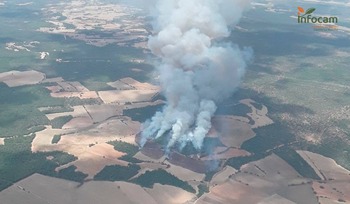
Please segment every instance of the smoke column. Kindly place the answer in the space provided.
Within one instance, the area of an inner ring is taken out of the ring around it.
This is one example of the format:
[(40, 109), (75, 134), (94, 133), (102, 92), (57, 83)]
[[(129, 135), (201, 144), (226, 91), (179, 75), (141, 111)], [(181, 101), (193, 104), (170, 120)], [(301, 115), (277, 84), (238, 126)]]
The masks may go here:
[(248, 47), (241, 50), (238, 46), (231, 43), (223, 43), (219, 41), (230, 35), (229, 26), (236, 25), (249, 1), (243, 0), (159, 0), (156, 6), (156, 14), (153, 26), (155, 35), (149, 38), (148, 45), (153, 54), (161, 58), (157, 68), (160, 75), (160, 84), (167, 101), (163, 110), (157, 113), (148, 121), (144, 123), (141, 138), (141, 147), (148, 139), (161, 137), (168, 132), (171, 136), (166, 148), (168, 149), (178, 143), (183, 148), (190, 141), (196, 149), (200, 149), (204, 139), (211, 127), (211, 119), (216, 110), (216, 103), (230, 96), (238, 86), (241, 78), (244, 74), (247, 60), (251, 58), (252, 52)]

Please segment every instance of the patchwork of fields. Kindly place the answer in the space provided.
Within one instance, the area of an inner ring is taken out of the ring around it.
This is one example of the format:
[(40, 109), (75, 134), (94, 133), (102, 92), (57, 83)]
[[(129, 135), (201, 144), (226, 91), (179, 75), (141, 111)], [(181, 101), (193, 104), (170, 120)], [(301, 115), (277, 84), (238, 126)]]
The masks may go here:
[[(350, 203), (350, 128), (349, 39), (346, 29), (328, 35), (309, 30), (303, 33), (302, 27), (292, 24), (287, 8), (273, 8), (263, 0), (252, 3), (252, 7), (228, 39), (237, 42), (241, 47), (250, 46), (254, 48), (255, 58), (248, 68), (242, 84), (231, 98), (221, 103), (212, 121), (212, 127), (204, 142), (204, 147), (199, 153), (189, 144), (180, 150), (176, 147), (165, 153), (164, 146), (168, 137), (148, 141), (142, 149), (138, 147), (142, 124), (162, 108), (165, 103), (160, 85), (152, 64), (154, 60), (147, 48), (147, 39), (150, 34), (150, 23), (143, 10), (128, 1), (113, 2), (105, 0), (93, 1), (74, 0), (61, 2), (41, 0), (25, 3), (19, 0), (0, 1), (0, 21), (2, 25), (0, 37), (0, 202), (5, 204), (16, 203), (40, 204), (45, 203), (113, 203), (117, 200), (122, 203), (194, 203), (201, 204), (224, 203)], [(328, 11), (326, 5), (318, 9)], [(343, 27), (349, 26), (349, 22), (344, 21)]]

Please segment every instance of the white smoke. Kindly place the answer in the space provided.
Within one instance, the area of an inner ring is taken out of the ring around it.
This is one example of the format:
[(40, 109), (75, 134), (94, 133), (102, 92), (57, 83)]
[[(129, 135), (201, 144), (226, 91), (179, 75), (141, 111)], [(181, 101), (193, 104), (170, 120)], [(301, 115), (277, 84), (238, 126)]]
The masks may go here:
[(251, 57), (251, 50), (247, 48), (240, 50), (237, 45), (218, 42), (223, 38), (228, 37), (230, 33), (229, 26), (236, 25), (249, 1), (244, 0), (159, 0), (157, 4), (155, 21), (153, 25), (156, 35), (150, 37), (148, 44), (151, 51), (162, 60), (157, 68), (160, 75), (160, 81), (167, 103), (162, 112), (157, 112), (152, 119), (144, 124), (142, 133), (141, 146), (150, 138), (159, 138), (170, 130), (171, 137), (167, 149), (178, 143), (182, 146), (191, 141), (195, 148), (200, 149), (204, 139), (211, 127), (211, 119), (216, 110), (216, 103), (230, 96), (238, 86), (241, 78), (245, 72), (246, 62)]

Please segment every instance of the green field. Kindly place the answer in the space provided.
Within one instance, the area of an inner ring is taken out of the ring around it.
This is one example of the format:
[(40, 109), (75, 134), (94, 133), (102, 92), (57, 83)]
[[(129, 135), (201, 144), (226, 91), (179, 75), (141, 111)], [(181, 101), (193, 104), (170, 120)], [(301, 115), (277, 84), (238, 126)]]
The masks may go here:
[(63, 126), (65, 124), (71, 120), (72, 118), (73, 120), (73, 116), (69, 115), (70, 116), (64, 116), (58, 117), (52, 120), (51, 119), (51, 124), (53, 129), (61, 129)]
[(56, 144), (60, 141), (61, 137), (61, 135), (54, 135), (54, 137), (52, 139), (51, 144)]
[(82, 183), (84, 180), (88, 175), (78, 171), (76, 171), (77, 166), (70, 166), (64, 169), (59, 170), (57, 174), (52, 176), (55, 176), (59, 178), (65, 179)]
[[(146, 58), (142, 50), (130, 47), (122, 47), (114, 45), (99, 48), (80, 41), (66, 38), (62, 35), (49, 34), (35, 31), (41, 27), (53, 26), (46, 20), (44, 12), (40, 9), (55, 1), (48, 1), (40, 0), (30, 5), (24, 6), (15, 5), (24, 1), (16, 0), (6, 2), (6, 9), (0, 8), (0, 22), (2, 26), (0, 34), (0, 73), (13, 70), (23, 71), (28, 70), (36, 70), (44, 73), (47, 78), (62, 77), (66, 80), (78, 81), (91, 90), (108, 90), (112, 89), (106, 83), (128, 76), (141, 81), (149, 80), (147, 74), (154, 68), (148, 64), (135, 64), (129, 59)], [(73, 111), (72, 106), (87, 104), (101, 104), (100, 100), (83, 100), (76, 98), (52, 98), (49, 91), (44, 87), (52, 84), (41, 84), (11, 88), (0, 82), (0, 137), (5, 137), (5, 145), (0, 146), (0, 191), (17, 181), (22, 179), (34, 173), (38, 173), (81, 182), (87, 177), (84, 173), (74, 171), (76, 167), (71, 166), (58, 172), (53, 171), (57, 167), (77, 159), (71, 155), (61, 152), (39, 153), (32, 153), (30, 149), (35, 132), (43, 130), (45, 125), (51, 125), (55, 128), (60, 128), (73, 117), (69, 116), (56, 118), (52, 121), (48, 120), (45, 114)], [(17, 52), (5, 49), (5, 44), (12, 42), (19, 46), (23, 46), (33, 41), (39, 41), (34, 47), (28, 47), (30, 51), (21, 50)], [(39, 52), (49, 52), (50, 54), (45, 60), (41, 60)], [(128, 154), (123, 159), (135, 162), (139, 162)], [(136, 66), (143, 71), (137, 73), (130, 70)], [(52, 107), (42, 112), (38, 111), (39, 107)], [(54, 145), (60, 138), (57, 134), (52, 141)], [(61, 63), (55, 61), (59, 58), (69, 62)], [(45, 159), (49, 156), (53, 156), (52, 160)]]
[(109, 166), (104, 167), (104, 169), (94, 176), (94, 180), (99, 180), (118, 181), (127, 181), (132, 177), (136, 175), (140, 169), (140, 167), (136, 165), (132, 164), (131, 165), (124, 167), (126, 166), (121, 166), (117, 165)]
[(124, 155), (121, 157), (119, 159), (133, 163), (139, 163), (143, 161), (137, 159), (133, 157), (139, 150), (139, 147), (125, 142), (119, 141), (111, 141), (113, 142), (109, 142), (109, 144), (113, 145), (115, 150), (126, 153), (126, 155)]
[(65, 100), (61, 99), (55, 99), (50, 96), (48, 91), (43, 87), (39, 85), (13, 88), (10, 88), (0, 82), (0, 104), (1, 102), (0, 110), (1, 114), (0, 121), (0, 131), (3, 136), (25, 135), (31, 133), (31, 128), (42, 125), (49, 125), (49, 120), (45, 116), (45, 115), (38, 110), (39, 107), (52, 106), (60, 106), (65, 104)]
[(132, 120), (142, 122), (142, 123), (151, 118), (157, 111), (161, 111), (163, 106), (164, 105), (158, 105), (154, 106), (149, 106), (141, 108), (130, 109), (126, 110), (123, 111), (123, 115), (130, 117)]
[[(58, 166), (63, 165), (75, 160), (75, 157), (66, 153), (61, 152), (39, 153), (31, 153), (31, 143), (35, 136), (36, 135), (24, 136), (26, 137), (21, 136), (5, 139), (5, 145), (1, 146), (0, 144), (0, 191), (6, 188), (16, 182), (22, 179), (35, 173), (41, 173), (41, 174), (67, 178), (64, 174), (57, 174), (55, 170)], [(46, 158), (51, 155), (53, 158), (51, 161)]]
[(155, 183), (158, 183), (164, 185), (170, 185), (178, 187), (185, 190), (189, 192), (195, 193), (195, 191), (192, 186), (191, 186), (186, 182), (183, 181), (179, 179), (178, 178), (162, 169), (158, 169), (158, 170), (151, 171), (147, 171), (143, 174), (136, 178), (130, 181), (142, 186), (143, 187), (152, 188)]

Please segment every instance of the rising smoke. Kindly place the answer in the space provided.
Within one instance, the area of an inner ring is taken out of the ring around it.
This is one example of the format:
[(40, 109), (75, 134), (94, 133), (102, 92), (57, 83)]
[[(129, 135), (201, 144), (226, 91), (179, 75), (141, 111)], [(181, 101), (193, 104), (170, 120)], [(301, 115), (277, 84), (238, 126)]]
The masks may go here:
[(148, 121), (144, 123), (141, 140), (142, 147), (148, 139), (161, 137), (165, 134), (171, 134), (170, 139), (167, 145), (167, 149), (178, 143), (182, 148), (190, 141), (196, 149), (201, 149), (203, 141), (211, 126), (211, 119), (216, 110), (216, 103), (230, 96), (238, 86), (241, 78), (245, 71), (246, 63), (250, 58), (253, 52), (248, 48), (240, 49), (236, 44), (219, 42), (230, 35), (230, 27), (238, 23), (244, 10), (250, 1), (245, 0), (159, 0), (156, 7), (155, 21), (153, 26), (155, 35), (150, 37), (148, 44), (153, 54), (160, 58), (160, 62), (157, 68), (160, 75), (160, 83), (167, 102), (163, 110), (157, 113)]

